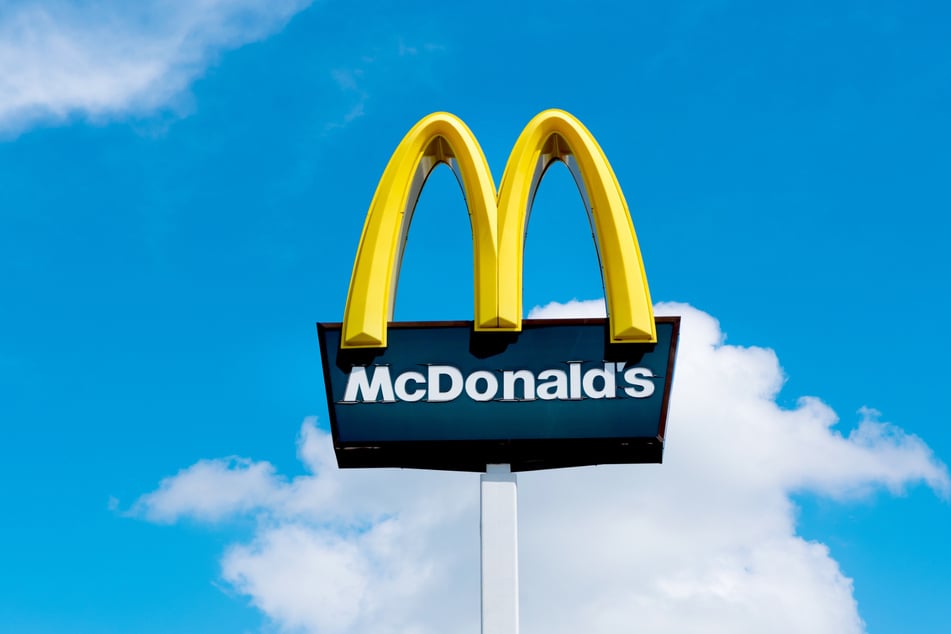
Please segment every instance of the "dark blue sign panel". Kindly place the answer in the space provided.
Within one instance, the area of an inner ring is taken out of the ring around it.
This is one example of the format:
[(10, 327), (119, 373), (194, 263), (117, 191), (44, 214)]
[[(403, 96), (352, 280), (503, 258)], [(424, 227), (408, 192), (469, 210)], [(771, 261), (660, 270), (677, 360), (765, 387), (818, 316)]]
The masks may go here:
[(340, 350), (340, 324), (318, 324), (333, 439), (340, 467), (397, 467), (484, 471), (486, 464), (509, 463), (514, 471), (609, 463), (661, 463), (668, 401), (680, 318), (657, 318), (657, 344), (610, 344), (605, 319), (524, 320), (522, 333), (474, 333), (471, 322), (390, 323), (387, 349)]

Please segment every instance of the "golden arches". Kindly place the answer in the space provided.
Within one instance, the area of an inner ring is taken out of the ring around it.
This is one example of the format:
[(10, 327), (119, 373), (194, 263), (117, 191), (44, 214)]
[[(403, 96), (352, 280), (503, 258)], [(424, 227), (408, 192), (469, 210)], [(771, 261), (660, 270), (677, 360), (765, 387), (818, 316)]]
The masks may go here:
[(592, 226), (600, 261), (612, 342), (656, 342), (656, 334), (646, 274), (630, 214), (620, 186), (606, 157), (590, 132), (573, 116), (561, 110), (546, 110), (532, 119), (518, 138), (507, 163), (498, 196), (499, 248), (499, 310), (503, 320), (514, 320), (519, 328), (522, 311), (522, 277), (524, 238), (533, 201), (544, 172), (555, 161), (563, 161), (571, 172), (579, 189)]
[(534, 197), (543, 174), (554, 160), (564, 161), (575, 178), (593, 228), (601, 266), (612, 342), (656, 342), (656, 333), (646, 275), (631, 218), (619, 184), (601, 148), (587, 129), (573, 116), (561, 110), (546, 110), (531, 120), (517, 140), (507, 163), (498, 196), (482, 150), (465, 123), (448, 113), (433, 113), (416, 124), (399, 144), (385, 170), (370, 206), (356, 257), (344, 316), (342, 348), (377, 348), (386, 346), (386, 323), (392, 316), (393, 303), (406, 236), (421, 189), (435, 165), (446, 163), (454, 170), (461, 184), (468, 208), (474, 243), (475, 330), (486, 331), (521, 331), (522, 271), (525, 231)]
[(474, 245), (475, 320), (477, 327), (494, 327), (497, 313), (497, 222), (495, 186), (484, 155), (475, 137), (462, 121), (449, 113), (434, 113), (424, 118), (409, 131), (393, 154), (381, 178), (368, 212), (353, 269), (343, 324), (342, 348), (386, 347), (386, 323), (391, 319), (403, 250), (414, 210), (424, 183), (434, 168), (441, 163), (448, 164), (456, 174), (463, 188), (471, 222)]

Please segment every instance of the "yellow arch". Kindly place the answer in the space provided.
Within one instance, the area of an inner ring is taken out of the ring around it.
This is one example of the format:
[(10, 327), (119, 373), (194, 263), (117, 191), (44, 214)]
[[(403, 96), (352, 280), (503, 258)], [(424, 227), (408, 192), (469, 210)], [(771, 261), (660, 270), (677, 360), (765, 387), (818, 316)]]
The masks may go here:
[(520, 330), (522, 310), (522, 282), (524, 240), (533, 200), (545, 171), (555, 161), (564, 161), (574, 177), (589, 215), (600, 261), (612, 342), (656, 342), (656, 331), (647, 279), (632, 220), (620, 186), (604, 153), (589, 131), (569, 113), (553, 109), (542, 112), (529, 122), (517, 140), (507, 163), (498, 195), (499, 259), (499, 322), (516, 324), (512, 330)]
[(354, 264), (344, 317), (342, 348), (374, 348), (386, 346), (387, 321), (391, 320), (403, 251), (414, 210), (424, 183), (434, 168), (441, 163), (449, 165), (462, 185), (469, 212), (473, 238), (475, 306), (476, 327), (491, 327), (497, 324), (497, 222), (495, 186), (484, 155), (474, 135), (460, 119), (448, 113), (434, 113), (424, 118), (407, 133), (394, 152), (382, 176), (369, 209)]
[(632, 221), (617, 179), (599, 145), (579, 121), (562, 110), (545, 110), (530, 121), (518, 139), (507, 162), (498, 196), (483, 152), (472, 133), (459, 118), (447, 113), (433, 113), (416, 124), (398, 145), (384, 172), (370, 206), (356, 256), (344, 315), (342, 348), (377, 348), (386, 346), (387, 321), (392, 319), (393, 306), (406, 237), (421, 189), (432, 170), (441, 162), (451, 166), (461, 184), (468, 208), (473, 237), (475, 329), (482, 331), (521, 331), (523, 257), (525, 233), (534, 197), (545, 170), (555, 161), (563, 161), (574, 176), (591, 221), (601, 266), (612, 342), (656, 342), (656, 332), (646, 276)]

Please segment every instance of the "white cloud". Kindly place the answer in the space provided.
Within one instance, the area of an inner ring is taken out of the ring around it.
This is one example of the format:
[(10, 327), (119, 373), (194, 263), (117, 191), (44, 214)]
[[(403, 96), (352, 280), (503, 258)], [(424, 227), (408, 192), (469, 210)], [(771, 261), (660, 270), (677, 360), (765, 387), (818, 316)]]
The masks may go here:
[[(567, 632), (719, 633), (846, 634), (865, 631), (849, 580), (824, 546), (797, 536), (792, 493), (803, 492), (839, 498), (884, 489), (894, 492), (923, 482), (944, 496), (949, 490), (948, 472), (921, 440), (877, 419), (875, 411), (865, 410), (857, 427), (845, 436), (835, 429), (836, 415), (817, 398), (803, 398), (794, 410), (783, 410), (775, 401), (784, 377), (775, 354), (769, 349), (726, 345), (719, 324), (710, 316), (687, 305), (665, 304), (657, 312), (683, 315), (665, 464), (572, 469), (519, 474), (521, 609), (524, 631)], [(222, 558), (222, 577), (284, 630), (327, 633), (479, 631), (478, 479), (474, 474), (336, 469), (328, 435), (309, 420), (303, 424), (298, 453), (310, 474), (282, 481), (267, 462), (205, 460), (168, 479), (134, 505), (134, 513), (161, 521), (191, 518), (210, 521), (254, 511), (259, 523), (251, 543), (232, 545)], [(565, 314), (558, 306), (548, 305), (546, 314)]]
[(529, 311), (528, 318), (543, 318), (552, 319), (574, 317), (605, 317), (605, 304), (603, 299), (585, 300), (572, 299), (565, 303), (552, 302), (543, 306), (535, 306)]
[(0, 15), (0, 132), (15, 133), (38, 123), (58, 123), (75, 117), (99, 120), (108, 117), (147, 113), (166, 108), (174, 108), (187, 86), (222, 52), (262, 38), (281, 28), (289, 18), (309, 4), (311, 0), (144, 0), (132, 3), (113, 0), (94, 2), (58, 0), (41, 2), (37, 0), (9, 4)]
[(266, 462), (255, 462), (235, 457), (226, 459), (203, 460), (160, 482), (158, 490), (139, 499), (131, 512), (156, 522), (171, 522), (183, 515), (190, 515), (202, 521), (217, 521), (236, 513), (249, 512), (261, 507), (272, 507), (284, 494), (275, 475), (273, 466)]

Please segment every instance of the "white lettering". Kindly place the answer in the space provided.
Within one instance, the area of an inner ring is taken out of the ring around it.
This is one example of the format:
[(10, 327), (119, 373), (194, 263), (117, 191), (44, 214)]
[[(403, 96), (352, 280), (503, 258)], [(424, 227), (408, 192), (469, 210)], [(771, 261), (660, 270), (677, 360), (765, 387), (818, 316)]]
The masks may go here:
[[(592, 399), (615, 398), (617, 390), (615, 379), (615, 364), (612, 362), (604, 362), (603, 369), (597, 368), (591, 369), (584, 373), (583, 380), (583, 389), (585, 396)], [(600, 378), (602, 381), (602, 386), (599, 390), (595, 386), (595, 381)]]
[(624, 380), (632, 386), (624, 388), (625, 393), (629, 396), (635, 398), (648, 398), (654, 393), (655, 389), (654, 381), (649, 380), (655, 378), (653, 372), (649, 369), (641, 367), (630, 368), (624, 372)]
[[(447, 402), (455, 399), (462, 393), (464, 385), (463, 376), (459, 369), (452, 366), (442, 365), (430, 365), (428, 368), (428, 381), (429, 391), (427, 402)], [(447, 377), (449, 381), (448, 389), (442, 390), (441, 377)]]
[(539, 372), (538, 380), (545, 382), (540, 382), (537, 386), (537, 398), (544, 400), (568, 400), (568, 379), (567, 374), (564, 370), (550, 369)]
[[(482, 370), (474, 372), (467, 377), (465, 383), (465, 392), (467, 396), (473, 400), (482, 402), (494, 399), (498, 391), (498, 378), (491, 372)], [(478, 381), (484, 381), (486, 386), (484, 391), (478, 391)]]
[(535, 378), (533, 372), (526, 370), (521, 370), (511, 371), (507, 370), (503, 372), (503, 400), (516, 400), (515, 391), (515, 381), (522, 381), (522, 396), (521, 400), (535, 400)]
[(378, 394), (382, 393), (382, 402), (395, 402), (393, 387), (388, 366), (374, 366), (373, 377), (369, 381), (367, 377), (365, 366), (354, 366), (348, 378), (343, 402), (350, 403), (361, 402), (378, 402)]
[(653, 370), (643, 367), (625, 368), (626, 362), (602, 362), (601, 366), (590, 367), (585, 371), (583, 361), (567, 361), (567, 370), (550, 368), (535, 372), (525, 369), (497, 370), (476, 370), (465, 376), (459, 368), (448, 365), (429, 365), (425, 374), (418, 371), (402, 372), (393, 379), (389, 365), (353, 366), (348, 376), (342, 403), (391, 403), (399, 401), (440, 403), (454, 400), (464, 393), (470, 400), (483, 402), (499, 399), (501, 381), (501, 400), (509, 401), (607, 399), (617, 398), (619, 388), (628, 397), (641, 399), (651, 397), (657, 389)]
[[(416, 402), (421, 400), (426, 395), (426, 378), (422, 373), (410, 371), (398, 375), (394, 384), (395, 395), (401, 400), (409, 402)], [(412, 381), (421, 386), (412, 391), (407, 391), (407, 383)]]
[(574, 361), (572, 362), (567, 362), (569, 366), (569, 398), (572, 400), (581, 400), (582, 396), (581, 373), (581, 361)]

